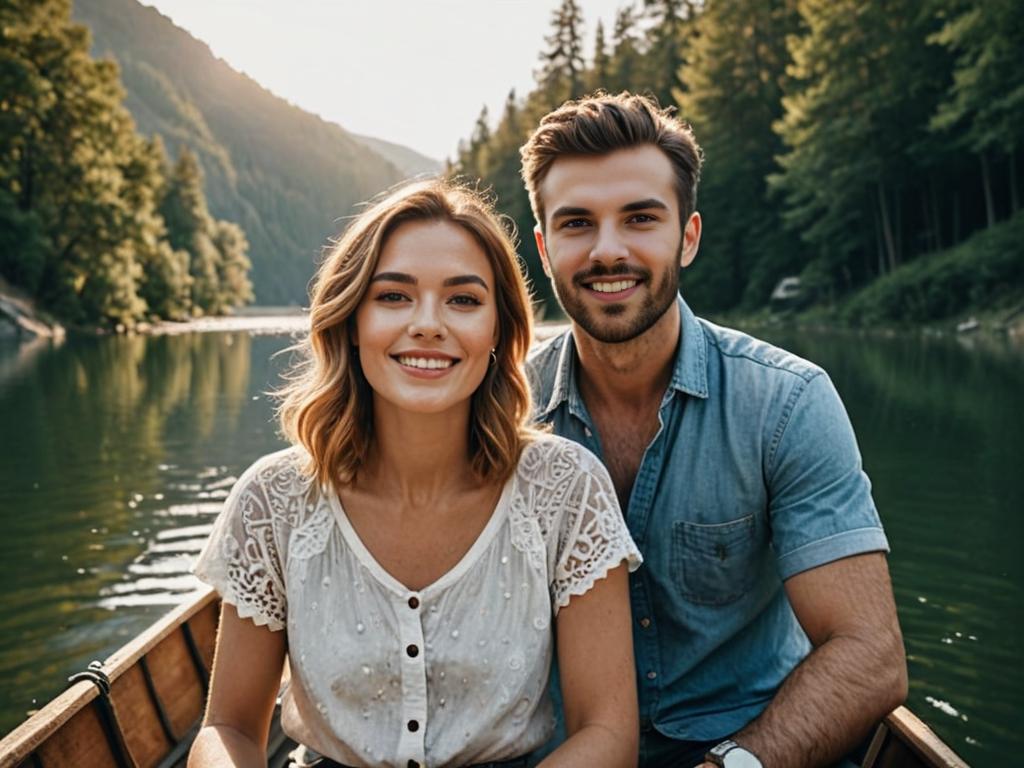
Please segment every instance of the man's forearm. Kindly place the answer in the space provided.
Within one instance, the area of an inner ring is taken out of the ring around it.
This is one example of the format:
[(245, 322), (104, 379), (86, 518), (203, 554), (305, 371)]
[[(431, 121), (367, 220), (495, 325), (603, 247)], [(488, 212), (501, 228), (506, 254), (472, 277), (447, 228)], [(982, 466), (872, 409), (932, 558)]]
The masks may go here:
[(905, 699), (906, 693), (906, 668), (900, 636), (868, 639), (837, 635), (818, 647), (790, 674), (767, 709), (734, 737), (737, 742), (757, 755), (766, 768), (799, 768), (829, 765), (847, 754), (868, 735), (870, 728)]

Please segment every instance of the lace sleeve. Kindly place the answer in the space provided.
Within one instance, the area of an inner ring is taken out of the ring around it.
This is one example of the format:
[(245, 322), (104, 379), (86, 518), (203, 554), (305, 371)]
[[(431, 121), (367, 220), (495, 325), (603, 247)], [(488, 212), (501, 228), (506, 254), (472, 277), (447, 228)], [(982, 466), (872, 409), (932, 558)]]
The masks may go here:
[(572, 476), (564, 498), (564, 512), (558, 532), (558, 550), (551, 590), (552, 602), (555, 612), (569, 603), (572, 597), (586, 593), (610, 571), (625, 561), (632, 573), (642, 564), (642, 558), (628, 531), (608, 472), (595, 456), (580, 446), (573, 444), (569, 450), (578, 467)]
[(198, 578), (216, 588), (224, 601), (234, 606), (242, 618), (250, 618), (258, 625), (277, 631), (285, 628), (287, 616), (286, 592), (274, 515), (275, 507), (273, 496), (268, 490), (266, 462), (265, 458), (246, 471), (232, 489), (193, 570)]

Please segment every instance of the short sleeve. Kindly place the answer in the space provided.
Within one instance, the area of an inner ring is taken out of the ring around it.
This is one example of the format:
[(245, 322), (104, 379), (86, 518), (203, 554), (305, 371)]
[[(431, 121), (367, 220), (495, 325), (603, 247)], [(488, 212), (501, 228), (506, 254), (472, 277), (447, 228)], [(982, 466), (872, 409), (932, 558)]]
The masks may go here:
[(642, 564), (642, 557), (631, 537), (622, 515), (610, 477), (606, 469), (594, 455), (580, 446), (571, 444), (572, 459), (578, 464), (564, 498), (565, 507), (557, 535), (557, 553), (551, 589), (552, 604), (556, 613), (575, 596), (584, 594), (613, 569), (625, 561), (632, 573)]
[(250, 618), (258, 625), (277, 631), (285, 629), (287, 617), (286, 592), (274, 515), (274, 503), (261, 476), (261, 465), (259, 461), (237, 481), (230, 493), (193, 570), (197, 577), (217, 590), (224, 601), (234, 606), (242, 618)]
[(822, 372), (813, 377), (800, 389), (794, 391), (777, 427), (768, 468), (769, 488), (769, 512), (773, 543), (780, 575), (783, 580), (803, 571), (849, 556), (874, 551), (888, 551), (888, 544), (872, 499), (870, 482), (862, 467), (861, 457), (847, 413), (830, 379)]

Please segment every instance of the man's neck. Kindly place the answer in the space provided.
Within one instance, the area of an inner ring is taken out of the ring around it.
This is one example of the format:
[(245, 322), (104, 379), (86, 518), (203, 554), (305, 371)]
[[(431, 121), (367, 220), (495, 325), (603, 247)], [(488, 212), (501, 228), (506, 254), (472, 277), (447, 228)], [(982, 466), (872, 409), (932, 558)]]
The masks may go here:
[(627, 342), (609, 343), (597, 341), (577, 326), (572, 327), (580, 364), (580, 389), (589, 409), (597, 408), (631, 406), (639, 410), (659, 403), (672, 377), (673, 366), (681, 331), (681, 318), (678, 303), (673, 303), (655, 324), (641, 335)]

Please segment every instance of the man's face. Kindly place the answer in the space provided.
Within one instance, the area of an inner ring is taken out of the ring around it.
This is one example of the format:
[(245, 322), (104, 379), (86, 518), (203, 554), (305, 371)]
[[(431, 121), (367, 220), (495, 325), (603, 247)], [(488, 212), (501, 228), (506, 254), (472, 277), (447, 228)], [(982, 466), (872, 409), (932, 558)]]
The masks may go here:
[(558, 300), (571, 320), (597, 341), (609, 343), (625, 342), (644, 334), (673, 304), (678, 291), (678, 270), (692, 262), (699, 242), (700, 216), (693, 214), (682, 232), (673, 168), (668, 158), (655, 146), (648, 145), (594, 157), (566, 157), (555, 160), (539, 189), (545, 210), (544, 232), (534, 231), (546, 273), (552, 278)]

